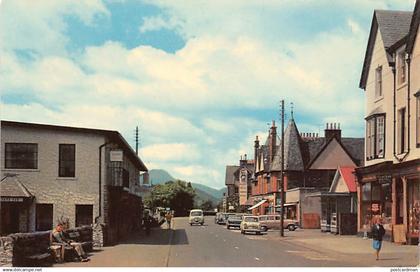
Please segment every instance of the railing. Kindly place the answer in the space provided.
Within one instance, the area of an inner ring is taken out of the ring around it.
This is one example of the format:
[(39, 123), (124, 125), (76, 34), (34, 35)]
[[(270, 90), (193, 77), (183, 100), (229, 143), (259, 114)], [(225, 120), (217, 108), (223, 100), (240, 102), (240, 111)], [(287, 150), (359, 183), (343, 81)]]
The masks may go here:
[(120, 186), (124, 187), (129, 188), (129, 171), (120, 166), (110, 166), (109, 168), (108, 166), (108, 170), (110, 181), (110, 185), (115, 186)]

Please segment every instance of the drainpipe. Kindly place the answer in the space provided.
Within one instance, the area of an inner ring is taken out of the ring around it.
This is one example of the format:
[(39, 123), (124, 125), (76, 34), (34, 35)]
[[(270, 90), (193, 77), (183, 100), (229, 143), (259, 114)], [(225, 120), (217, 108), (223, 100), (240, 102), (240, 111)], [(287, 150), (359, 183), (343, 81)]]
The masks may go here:
[(396, 155), (396, 145), (395, 147), (396, 141), (396, 66), (396, 53), (394, 53), (393, 56), (393, 62), (391, 65), (393, 76), (393, 155), (399, 162), (399, 158)]
[(98, 220), (98, 219), (102, 217), (102, 148), (108, 144), (110, 142), (105, 142), (104, 144), (100, 145), (98, 149), (99, 149), (99, 211), (98, 215), (95, 219), (96, 224)]
[[(410, 102), (411, 80), (411, 55), (407, 53), (407, 60), (406, 58), (407, 66), (407, 151), (401, 159), (396, 155), (395, 147), (396, 137), (396, 133), (395, 131), (396, 127), (395, 122), (396, 124), (396, 82), (395, 65), (395, 61), (394, 64), (393, 70), (394, 78), (394, 157), (400, 162), (404, 161), (409, 154), (410, 152)], [(395, 59), (395, 53), (394, 55), (394, 61)]]

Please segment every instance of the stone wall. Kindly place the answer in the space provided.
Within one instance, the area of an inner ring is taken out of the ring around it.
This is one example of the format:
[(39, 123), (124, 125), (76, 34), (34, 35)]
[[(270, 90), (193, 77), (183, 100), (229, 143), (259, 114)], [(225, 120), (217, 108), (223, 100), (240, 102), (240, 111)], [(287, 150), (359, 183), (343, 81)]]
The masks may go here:
[(0, 237), (0, 267), (10, 267), (14, 265), (12, 265), (13, 259), (13, 247), (14, 243), (13, 242), (13, 238), (9, 237)]
[[(5, 237), (0, 237), (0, 267), (9, 267), (30, 266), (32, 265), (25, 256), (29, 256), (35, 254), (48, 253), (50, 244), (50, 231), (44, 231), (40, 232), (11, 234)], [(73, 232), (78, 231), (80, 234), (80, 241), (92, 241), (92, 228), (87, 226), (83, 227), (66, 230), (66, 232)], [(45, 261), (50, 263), (54, 260), (50, 258)]]

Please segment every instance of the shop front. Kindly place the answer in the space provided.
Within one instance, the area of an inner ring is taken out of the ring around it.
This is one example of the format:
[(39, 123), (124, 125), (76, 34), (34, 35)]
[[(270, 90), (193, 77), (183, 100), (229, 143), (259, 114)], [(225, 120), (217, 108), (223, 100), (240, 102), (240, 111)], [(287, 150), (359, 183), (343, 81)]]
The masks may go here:
[(418, 167), (420, 160), (416, 160), (403, 163), (395, 164), (391, 162), (386, 162), (370, 166), (356, 169), (358, 180), (358, 233), (369, 233), (372, 225), (372, 219), (378, 215), (382, 218), (384, 227), (386, 231), (385, 239), (403, 243), (417, 244), (419, 235), (420, 201), (420, 175)]
[(5, 235), (13, 233), (24, 232), (28, 232), (29, 228), (29, 210), (34, 198), (31, 193), (27, 190), (25, 186), (15, 178), (7, 178), (1, 182), (0, 191), (0, 208), (1, 212), (0, 225), (0, 235)]

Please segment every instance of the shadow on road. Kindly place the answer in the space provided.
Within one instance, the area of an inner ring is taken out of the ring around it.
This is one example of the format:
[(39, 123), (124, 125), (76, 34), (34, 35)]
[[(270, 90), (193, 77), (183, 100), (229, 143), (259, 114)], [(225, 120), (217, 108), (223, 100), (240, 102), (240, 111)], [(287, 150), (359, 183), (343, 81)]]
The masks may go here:
[(134, 244), (155, 245), (169, 245), (169, 243), (172, 245), (181, 245), (188, 244), (188, 238), (185, 229), (171, 229), (153, 228), (148, 236), (143, 232), (135, 233), (121, 241), (119, 244)]

